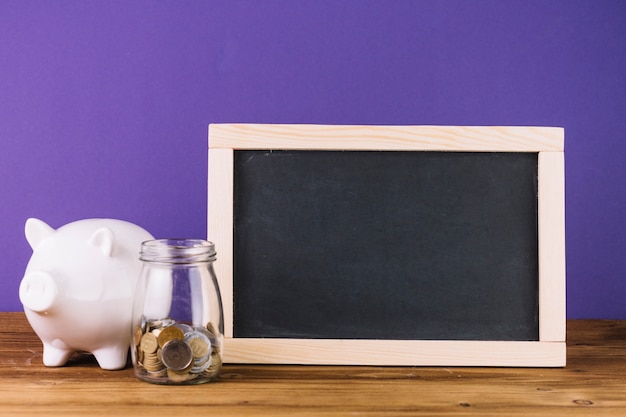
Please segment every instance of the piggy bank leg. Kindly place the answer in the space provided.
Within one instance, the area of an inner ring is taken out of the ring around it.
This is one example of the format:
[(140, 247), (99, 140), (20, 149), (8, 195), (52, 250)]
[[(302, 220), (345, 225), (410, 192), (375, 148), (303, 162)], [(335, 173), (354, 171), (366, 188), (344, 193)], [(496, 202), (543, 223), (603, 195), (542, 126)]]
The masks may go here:
[(62, 366), (66, 364), (69, 358), (75, 351), (64, 348), (53, 346), (52, 344), (43, 342), (43, 362), (45, 366), (52, 367), (57, 367)]
[(107, 370), (115, 370), (122, 369), (127, 365), (128, 345), (124, 344), (123, 346), (109, 346), (96, 350), (92, 352), (98, 363), (101, 368)]

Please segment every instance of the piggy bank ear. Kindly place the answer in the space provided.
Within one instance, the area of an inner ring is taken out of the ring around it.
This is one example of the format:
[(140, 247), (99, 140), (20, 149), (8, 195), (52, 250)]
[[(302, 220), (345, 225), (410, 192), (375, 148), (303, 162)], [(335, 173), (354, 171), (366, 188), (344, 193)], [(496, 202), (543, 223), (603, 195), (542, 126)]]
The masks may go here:
[(110, 257), (112, 254), (115, 242), (115, 237), (112, 231), (108, 227), (104, 227), (95, 231), (88, 241), (89, 244), (97, 248), (101, 251), (104, 256)]
[(30, 218), (26, 220), (25, 229), (25, 235), (28, 242), (32, 249), (34, 250), (41, 242), (54, 233), (55, 230), (50, 226), (41, 220), (34, 218)]

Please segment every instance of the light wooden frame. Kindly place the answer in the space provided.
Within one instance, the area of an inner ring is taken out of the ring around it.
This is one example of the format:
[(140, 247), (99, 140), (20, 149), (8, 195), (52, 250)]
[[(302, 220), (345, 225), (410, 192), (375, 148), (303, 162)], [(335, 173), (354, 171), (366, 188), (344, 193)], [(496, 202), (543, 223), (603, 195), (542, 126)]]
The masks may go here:
[[(231, 363), (317, 364), (425, 366), (504, 366), (553, 367), (566, 366), (565, 330), (566, 314), (565, 285), (565, 246), (564, 129), (552, 127), (405, 126), (292, 125), (238, 124), (211, 124), (209, 129), (208, 174), (208, 239), (215, 243), (219, 255), (215, 265), (224, 307), (225, 331), (224, 361)], [(539, 341), (478, 341), (392, 340), (233, 338), (233, 151), (246, 149), (264, 150), (384, 150), (496, 152), (538, 152)]]

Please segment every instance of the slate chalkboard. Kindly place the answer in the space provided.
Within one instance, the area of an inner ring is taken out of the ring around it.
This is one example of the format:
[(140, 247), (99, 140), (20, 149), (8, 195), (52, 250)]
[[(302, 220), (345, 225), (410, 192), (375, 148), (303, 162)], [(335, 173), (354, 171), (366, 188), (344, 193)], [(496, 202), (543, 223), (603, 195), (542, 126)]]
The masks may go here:
[(215, 243), (218, 254), (215, 266), (224, 308), (224, 362), (236, 363), (462, 366), (564, 366), (566, 358), (565, 327), (565, 264), (564, 133), (562, 128), (506, 126), (385, 126), (215, 124), (209, 125), (208, 204), (208, 239)]
[(474, 340), (538, 340), (537, 153), (318, 151), (242, 151), (235, 151), (234, 174), (234, 337)]

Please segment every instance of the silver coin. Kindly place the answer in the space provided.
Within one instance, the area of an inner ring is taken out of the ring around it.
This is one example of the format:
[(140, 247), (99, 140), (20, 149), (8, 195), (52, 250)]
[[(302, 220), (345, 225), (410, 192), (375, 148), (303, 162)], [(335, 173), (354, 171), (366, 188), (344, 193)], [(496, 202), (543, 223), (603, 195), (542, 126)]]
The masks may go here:
[(181, 323), (177, 323), (173, 325), (179, 328), (184, 332), (182, 333), (187, 333), (191, 331), (193, 331), (193, 327), (187, 324)]
[(190, 372), (194, 374), (198, 374), (203, 372), (209, 368), (212, 363), (212, 357), (210, 354), (209, 356), (201, 361), (196, 360), (195, 362), (194, 360), (194, 365), (190, 371)]
[(174, 320), (170, 318), (164, 318), (160, 319), (149, 321), (149, 325), (151, 330), (156, 329), (161, 329), (168, 326), (175, 324), (175, 320)]
[(185, 341), (178, 339), (173, 339), (166, 343), (162, 348), (161, 355), (161, 359), (164, 365), (175, 371), (180, 371), (189, 367), (193, 360), (193, 353), (191, 348)]

